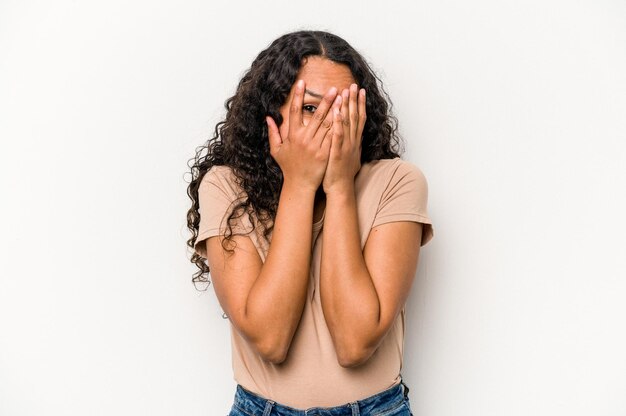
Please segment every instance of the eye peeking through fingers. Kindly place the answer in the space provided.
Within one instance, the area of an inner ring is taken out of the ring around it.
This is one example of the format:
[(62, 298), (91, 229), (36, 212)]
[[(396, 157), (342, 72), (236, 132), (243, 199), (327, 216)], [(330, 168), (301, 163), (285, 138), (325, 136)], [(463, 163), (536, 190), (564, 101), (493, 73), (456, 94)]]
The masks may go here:
[(307, 113), (312, 114), (316, 111), (317, 107), (314, 105), (309, 104), (303, 106), (303, 113)]

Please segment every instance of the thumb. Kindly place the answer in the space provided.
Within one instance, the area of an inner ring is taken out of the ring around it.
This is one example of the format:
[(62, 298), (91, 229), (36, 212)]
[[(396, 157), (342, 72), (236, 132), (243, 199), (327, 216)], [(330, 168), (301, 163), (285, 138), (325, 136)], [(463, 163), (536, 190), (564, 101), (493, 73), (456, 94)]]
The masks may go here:
[(275, 122), (272, 117), (266, 115), (266, 121), (268, 129), (268, 135), (269, 139), (270, 151), (273, 154), (278, 151), (282, 143), (282, 139), (278, 128)]

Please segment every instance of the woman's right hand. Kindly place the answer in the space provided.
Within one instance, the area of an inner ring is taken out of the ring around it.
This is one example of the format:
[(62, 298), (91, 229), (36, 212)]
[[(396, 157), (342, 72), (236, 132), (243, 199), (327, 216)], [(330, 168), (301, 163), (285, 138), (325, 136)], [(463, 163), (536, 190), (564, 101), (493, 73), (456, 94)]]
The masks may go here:
[(330, 155), (333, 117), (333, 106), (340, 108), (342, 99), (341, 95), (337, 95), (337, 89), (332, 87), (324, 96), (307, 125), (303, 124), (302, 114), (305, 86), (303, 80), (299, 80), (295, 85), (295, 89), (292, 100), (289, 104), (288, 120), (282, 120), (288, 123), (287, 133), (282, 135), (274, 120), (268, 116), (266, 118), (271, 156), (275, 159), (281, 169), (285, 183), (289, 183), (316, 191), (322, 183)]

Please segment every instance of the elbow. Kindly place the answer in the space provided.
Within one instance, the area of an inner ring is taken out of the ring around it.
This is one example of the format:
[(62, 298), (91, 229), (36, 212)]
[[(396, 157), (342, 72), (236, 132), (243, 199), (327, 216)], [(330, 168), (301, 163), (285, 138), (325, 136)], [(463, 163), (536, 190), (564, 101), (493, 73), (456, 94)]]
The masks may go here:
[(265, 351), (263, 352), (259, 351), (260, 355), (263, 360), (272, 364), (277, 365), (282, 364), (286, 359), (287, 355), (286, 351), (272, 350), (274, 351)]
[(256, 342), (254, 346), (256, 350), (262, 359), (267, 362), (277, 365), (282, 363), (286, 360), (289, 348), (289, 346), (284, 343), (278, 342), (272, 342), (266, 340), (262, 342)]
[(364, 333), (365, 331), (347, 333), (346, 331), (339, 334), (335, 333), (333, 340), (338, 363), (341, 367), (348, 368), (352, 368), (360, 366), (366, 363), (372, 356), (378, 348), (382, 339), (383, 332)]
[(275, 331), (259, 330), (258, 326), (251, 325), (249, 326), (235, 326), (238, 332), (248, 345), (261, 360), (273, 364), (282, 364), (287, 358), (293, 334), (289, 334), (288, 331)]
[(372, 355), (375, 349), (364, 346), (354, 345), (344, 346), (337, 348), (336, 346), (337, 355), (337, 359), (340, 366), (346, 368), (352, 368), (357, 367), (367, 362)]

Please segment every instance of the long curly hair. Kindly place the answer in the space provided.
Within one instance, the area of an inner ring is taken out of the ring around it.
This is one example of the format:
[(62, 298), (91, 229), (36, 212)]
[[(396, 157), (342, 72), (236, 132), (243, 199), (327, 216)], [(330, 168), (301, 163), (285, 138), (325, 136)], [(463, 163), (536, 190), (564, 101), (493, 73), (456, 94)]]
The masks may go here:
[(198, 268), (192, 279), (193, 283), (208, 282), (209, 267), (205, 260), (193, 250), (198, 236), (200, 220), (198, 190), (204, 176), (212, 166), (223, 165), (231, 168), (239, 185), (245, 193), (245, 197), (234, 204), (228, 216), (226, 234), (222, 243), (224, 248), (233, 235), (232, 226), (235, 220), (243, 215), (248, 215), (254, 228), (253, 216), (257, 219), (263, 230), (263, 236), (267, 239), (273, 227), (283, 180), (282, 172), (270, 154), (266, 116), (271, 116), (279, 127), (283, 120), (279, 110), (287, 98), (305, 59), (311, 56), (319, 56), (349, 67), (356, 83), (367, 91), (366, 111), (367, 117), (363, 132), (361, 162), (399, 157), (400, 147), (400, 138), (397, 131), (397, 120), (391, 113), (391, 102), (379, 79), (362, 56), (343, 39), (331, 33), (320, 31), (298, 31), (282, 35), (258, 55), (240, 81), (234, 95), (225, 102), (226, 117), (215, 126), (213, 136), (203, 145), (197, 148), (195, 155), (190, 161), (191, 178), (187, 191), (192, 204), (187, 213), (187, 226), (192, 235), (187, 242), (192, 251), (191, 260)]

